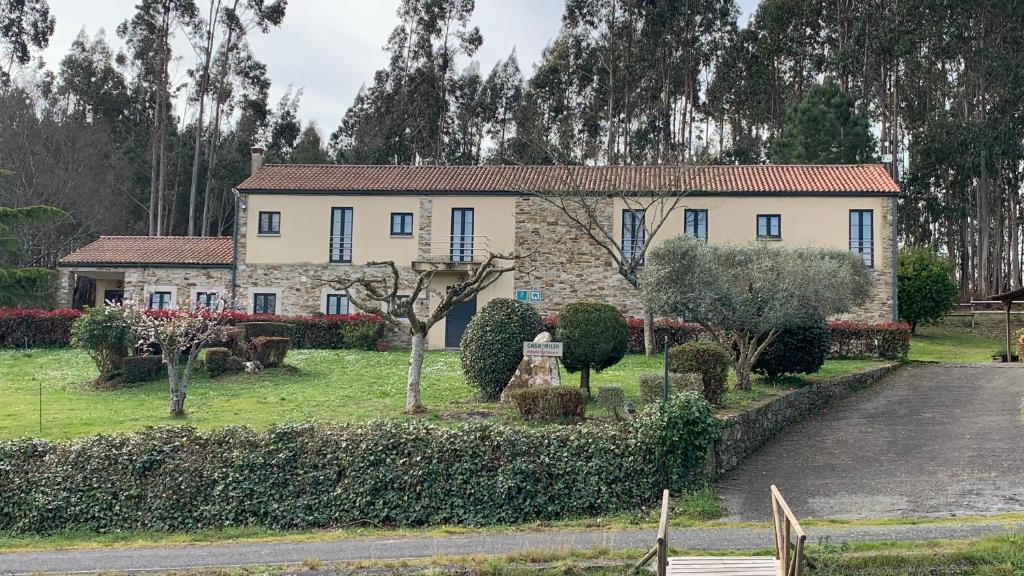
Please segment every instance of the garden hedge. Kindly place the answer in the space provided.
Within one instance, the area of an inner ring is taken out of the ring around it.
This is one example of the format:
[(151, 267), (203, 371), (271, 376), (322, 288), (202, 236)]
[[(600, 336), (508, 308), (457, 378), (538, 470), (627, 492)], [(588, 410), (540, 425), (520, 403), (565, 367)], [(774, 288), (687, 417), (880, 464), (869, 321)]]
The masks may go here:
[(829, 327), (832, 342), (830, 358), (878, 358), (890, 360), (905, 360), (909, 354), (911, 333), (910, 325), (906, 323), (871, 323), (849, 322), (830, 322)]
[[(341, 349), (352, 348), (356, 343), (352, 338), (353, 328), (368, 327), (361, 330), (362, 334), (370, 333), (377, 339), (387, 338), (386, 324), (378, 317), (364, 314), (301, 316), (252, 315), (238, 313), (230, 315), (226, 323), (232, 325), (250, 322), (278, 322), (288, 324), (291, 328), (292, 347), (308, 349)], [(65, 309), (51, 311), (31, 309), (0, 309), (0, 348), (70, 347), (71, 325), (83, 314), (81, 310)], [(359, 346), (363, 346), (365, 341), (359, 340)]]
[(656, 502), (664, 488), (682, 492), (704, 473), (708, 449), (719, 431), (709, 404), (692, 393), (644, 409), (630, 423), (531, 427), (484, 423), (444, 426), (414, 421), (387, 421), (324, 427), (308, 424), (281, 425), (262, 433), (234, 425), (204, 434), (187, 427), (159, 427), (132, 434), (97, 436), (57, 442), (26, 438), (0, 443), (0, 532), (41, 534), (75, 530), (103, 532), (142, 530), (181, 531), (247, 526), (275, 529), (310, 529), (352, 526), (492, 525), (592, 516), (639, 510)]
[(80, 310), (64, 309), (51, 311), (35, 309), (6, 308), (0, 310), (0, 348), (21, 348), (66, 347), (70, 345), (72, 324), (83, 314)]

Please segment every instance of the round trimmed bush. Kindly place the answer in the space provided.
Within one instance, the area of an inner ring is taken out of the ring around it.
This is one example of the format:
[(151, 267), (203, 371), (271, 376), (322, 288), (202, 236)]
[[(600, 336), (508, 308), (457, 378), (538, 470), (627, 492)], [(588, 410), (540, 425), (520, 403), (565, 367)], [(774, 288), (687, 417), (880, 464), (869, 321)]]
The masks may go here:
[(624, 317), (613, 305), (597, 302), (578, 302), (566, 306), (558, 316), (556, 328), (556, 340), (563, 342), (563, 364), (570, 373), (581, 372), (581, 388), (590, 393), (589, 379), (591, 369), (598, 372), (619, 362), (627, 351), (629, 336), (627, 323)]
[(670, 372), (682, 374), (689, 373), (695, 373), (701, 376), (704, 399), (713, 405), (720, 405), (724, 397), (731, 357), (729, 351), (717, 344), (710, 342), (701, 342), (697, 341), (683, 344), (669, 348), (669, 368)]
[(461, 365), (467, 381), (479, 390), (486, 400), (497, 399), (513, 375), (522, 358), (523, 342), (532, 341), (543, 329), (540, 315), (531, 305), (506, 298), (490, 300), (470, 321), (461, 341)]
[(956, 303), (958, 290), (954, 272), (954, 265), (951, 260), (936, 253), (929, 247), (917, 246), (900, 249), (898, 259), (897, 270), (899, 313), (901, 319), (909, 323), (913, 332), (919, 323), (933, 322), (943, 317)]
[(753, 367), (754, 371), (765, 376), (770, 380), (775, 380), (784, 375), (791, 374), (815, 374), (822, 366), (828, 357), (831, 347), (831, 336), (825, 319), (821, 318), (813, 322), (781, 331), (762, 353)]

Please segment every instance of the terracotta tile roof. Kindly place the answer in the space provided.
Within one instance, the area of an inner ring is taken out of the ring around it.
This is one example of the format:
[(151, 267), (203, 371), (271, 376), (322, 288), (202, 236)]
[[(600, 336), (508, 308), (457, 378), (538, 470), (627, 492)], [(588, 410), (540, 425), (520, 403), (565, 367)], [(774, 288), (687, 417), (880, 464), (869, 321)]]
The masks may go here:
[(896, 194), (900, 190), (881, 164), (859, 165), (745, 165), (685, 167), (669, 166), (377, 166), (351, 165), (267, 165), (239, 185), (239, 191), (346, 192), (405, 192), (520, 193), (553, 191), (561, 189), (583, 189), (598, 192), (616, 190), (639, 191), (679, 189), (706, 193), (833, 194)]
[(111, 236), (101, 236), (99, 239), (66, 256), (59, 261), (61, 265), (91, 265), (100, 264), (151, 265), (155, 264), (166, 265), (205, 265), (216, 266), (231, 265), (233, 253), (232, 237), (189, 237)]

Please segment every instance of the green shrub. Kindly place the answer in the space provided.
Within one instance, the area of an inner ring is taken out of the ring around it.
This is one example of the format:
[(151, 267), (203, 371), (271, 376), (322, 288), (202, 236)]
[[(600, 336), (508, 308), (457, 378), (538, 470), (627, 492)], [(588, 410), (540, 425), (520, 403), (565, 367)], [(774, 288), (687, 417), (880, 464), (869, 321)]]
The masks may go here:
[(581, 420), (584, 416), (588, 399), (587, 394), (581, 389), (565, 386), (540, 386), (512, 391), (509, 395), (509, 399), (516, 407), (520, 415), (527, 420), (535, 420), (547, 422), (573, 422)]
[(911, 335), (909, 323), (866, 323), (842, 321), (828, 323), (832, 345), (830, 357), (837, 359), (864, 358), (877, 358), (891, 360), (905, 360), (909, 352)]
[(235, 326), (242, 330), (243, 340), (246, 344), (259, 337), (267, 337), (290, 338), (293, 330), (292, 326), (287, 323), (283, 322), (257, 321), (259, 322), (247, 322), (239, 323)]
[(470, 321), (461, 340), (461, 366), (467, 382), (479, 390), (485, 400), (497, 399), (513, 375), (523, 357), (523, 342), (532, 341), (543, 329), (541, 317), (532, 305), (505, 298), (499, 298), (489, 301)]
[[(646, 404), (660, 402), (664, 399), (664, 374), (652, 373), (640, 373), (639, 380), (641, 403)], [(693, 373), (674, 373), (670, 372), (669, 377), (670, 395), (674, 395), (688, 391), (702, 392), (703, 388), (701, 374)]]
[(720, 405), (724, 396), (731, 360), (729, 352), (719, 345), (711, 342), (690, 342), (669, 348), (669, 371), (680, 374), (689, 373), (700, 374), (702, 383), (702, 391), (705, 398), (713, 405)]
[(941, 256), (928, 247), (922, 246), (901, 248), (898, 258), (897, 276), (899, 311), (900, 319), (910, 323), (912, 333), (919, 323), (927, 323), (937, 321), (950, 311), (956, 302), (958, 289), (954, 274), (954, 264), (949, 258)]
[(822, 318), (815, 322), (781, 331), (776, 337), (764, 350), (753, 366), (754, 371), (764, 375), (770, 380), (775, 380), (785, 374), (812, 374), (821, 369), (831, 350), (831, 336), (825, 319)]
[(203, 365), (208, 377), (213, 378), (225, 374), (239, 373), (242, 369), (241, 359), (233, 355), (230, 349), (217, 347), (219, 348), (209, 348), (206, 352)]
[(376, 343), (382, 336), (381, 324), (369, 323), (348, 324), (342, 328), (344, 348), (371, 351), (376, 350)]
[(534, 427), (504, 425), (490, 422), (440, 426), (420, 421), (379, 421), (354, 425), (288, 424), (260, 432), (233, 425), (202, 433), (188, 427), (158, 427), (132, 434), (101, 435), (56, 442), (27, 438), (0, 442), (0, 491), (3, 495), (0, 532), (41, 534), (79, 530), (105, 533), (136, 530), (189, 531), (247, 526), (278, 530), (314, 530), (369, 522), (381, 526), (470, 525), (510, 524), (595, 516), (649, 509), (665, 487), (680, 493), (705, 466), (708, 448), (717, 435), (717, 423), (707, 403), (692, 393), (643, 409), (630, 423)]
[(142, 355), (138, 356), (127, 357), (122, 361), (121, 378), (123, 383), (131, 383), (146, 382), (156, 380), (166, 376), (166, 367), (160, 355)]
[(591, 369), (598, 372), (619, 362), (626, 353), (629, 336), (626, 320), (616, 308), (608, 304), (596, 302), (578, 302), (566, 306), (558, 316), (556, 331), (556, 340), (563, 342), (563, 364), (570, 373), (581, 372), (581, 387), (589, 393), (589, 378)]
[(265, 367), (276, 367), (283, 364), (290, 345), (290, 339), (282, 337), (277, 337), (259, 336), (248, 342), (247, 349), (247, 359), (258, 362)]
[(85, 312), (72, 326), (72, 344), (86, 351), (95, 363), (101, 375), (120, 369), (123, 361), (129, 354), (130, 349), (137, 343), (137, 339), (127, 320), (124, 309), (113, 307), (87, 308)]
[(234, 355), (240, 357), (244, 355), (245, 347), (245, 331), (241, 328), (237, 326), (222, 326), (208, 344), (208, 348), (223, 348), (227, 349)]
[(616, 421), (620, 421), (620, 413), (626, 400), (625, 394), (621, 386), (603, 386), (598, 388), (597, 400), (613, 417)]

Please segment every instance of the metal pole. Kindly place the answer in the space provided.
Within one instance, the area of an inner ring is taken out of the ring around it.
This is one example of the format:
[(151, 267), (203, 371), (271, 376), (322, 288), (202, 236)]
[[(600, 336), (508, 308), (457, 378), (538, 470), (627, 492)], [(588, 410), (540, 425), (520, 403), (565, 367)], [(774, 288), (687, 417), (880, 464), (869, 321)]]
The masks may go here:
[(41, 436), (43, 432), (42, 413), (42, 378), (39, 381), (39, 432)]
[(663, 353), (664, 376), (663, 385), (663, 401), (667, 402), (669, 398), (669, 357), (668, 336), (665, 336), (664, 340)]

